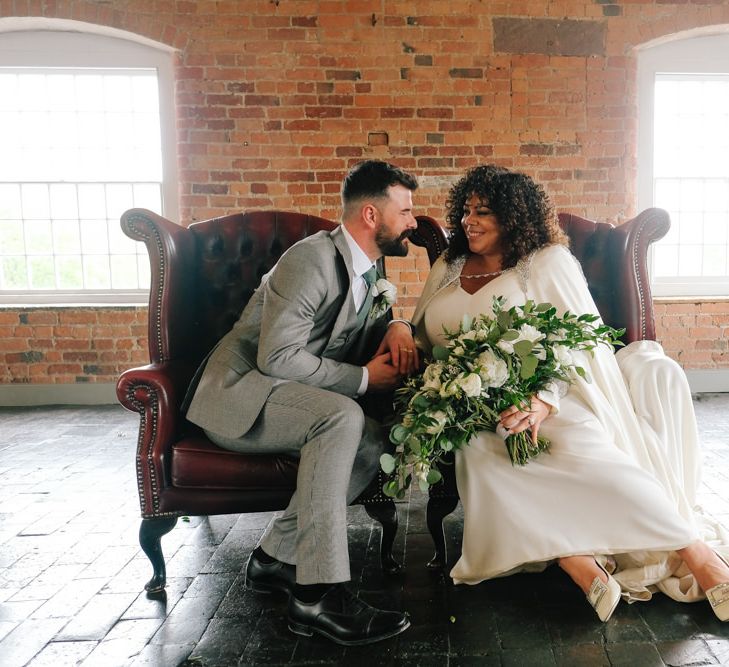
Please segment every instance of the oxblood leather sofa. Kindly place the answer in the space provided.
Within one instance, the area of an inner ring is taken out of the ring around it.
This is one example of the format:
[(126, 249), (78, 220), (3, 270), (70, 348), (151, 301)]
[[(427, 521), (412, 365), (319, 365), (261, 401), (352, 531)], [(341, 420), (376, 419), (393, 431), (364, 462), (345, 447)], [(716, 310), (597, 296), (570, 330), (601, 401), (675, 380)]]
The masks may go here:
[[(649, 244), (665, 236), (671, 224), (667, 211), (651, 207), (620, 226), (588, 220), (572, 214), (559, 213), (559, 222), (570, 239), (571, 250), (580, 262), (591, 293), (605, 323), (616, 328), (626, 328), (623, 340), (625, 344), (638, 340), (655, 340), (654, 315), (647, 264)], [(440, 467), (444, 479), (430, 489), (426, 515), (427, 525), (435, 543), (435, 554), (428, 567), (440, 569), (448, 563), (443, 526), (443, 519), (455, 509), (459, 500), (453, 464)]]
[[(222, 336), (230, 329), (261, 279), (290, 245), (319, 230), (335, 228), (334, 222), (313, 216), (271, 210), (232, 215), (193, 224), (186, 228), (144, 209), (133, 209), (122, 215), (121, 226), (127, 235), (146, 244), (151, 264), (148, 334), (150, 365), (125, 371), (118, 380), (117, 395), (122, 405), (140, 415), (136, 467), (142, 518), (139, 534), (140, 545), (153, 565), (153, 576), (145, 587), (149, 593), (163, 590), (166, 583), (166, 570), (160, 538), (173, 529), (180, 515), (208, 515), (281, 510), (287, 505), (295, 487), (297, 460), (281, 455), (246, 455), (219, 449), (181, 414), (180, 407), (190, 380), (202, 359)], [(356, 502), (382, 524), (380, 553), (383, 570), (391, 574), (401, 569), (391, 554), (398, 522), (395, 503), (380, 492), (385, 478), (380, 474)], [(431, 264), (446, 245), (445, 234), (436, 221), (422, 216), (411, 242), (427, 247)], [(364, 410), (378, 414), (382, 408), (376, 401)]]

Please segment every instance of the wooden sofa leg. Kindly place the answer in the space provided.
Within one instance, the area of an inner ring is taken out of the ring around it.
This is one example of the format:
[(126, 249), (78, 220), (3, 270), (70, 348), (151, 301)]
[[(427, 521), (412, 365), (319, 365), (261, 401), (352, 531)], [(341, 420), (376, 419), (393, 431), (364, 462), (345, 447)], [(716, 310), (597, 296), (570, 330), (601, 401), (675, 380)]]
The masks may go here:
[(149, 559), (153, 567), (153, 576), (145, 585), (145, 590), (149, 593), (158, 593), (166, 587), (166, 568), (161, 545), (161, 537), (173, 529), (177, 522), (177, 516), (165, 517), (144, 518), (141, 523), (139, 531), (139, 542), (142, 549)]
[(427, 562), (427, 567), (431, 569), (440, 569), (444, 568), (447, 562), (447, 556), (443, 523), (444, 518), (456, 508), (459, 500), (457, 496), (447, 496), (443, 497), (433, 496), (428, 499), (426, 514), (426, 520), (428, 529), (432, 537), (435, 548), (435, 553), (431, 561)]
[(380, 554), (382, 570), (387, 574), (391, 575), (399, 572), (402, 567), (394, 558), (392, 552), (394, 542), (398, 527), (398, 517), (396, 507), (393, 500), (369, 504), (365, 502), (364, 507), (368, 515), (382, 524), (381, 540), (380, 545)]

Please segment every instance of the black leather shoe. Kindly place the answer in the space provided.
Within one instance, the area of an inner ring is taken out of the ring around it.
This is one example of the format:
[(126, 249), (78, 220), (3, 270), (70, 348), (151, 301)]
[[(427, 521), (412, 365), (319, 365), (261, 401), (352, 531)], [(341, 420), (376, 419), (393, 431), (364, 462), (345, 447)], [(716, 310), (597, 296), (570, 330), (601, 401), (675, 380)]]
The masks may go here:
[(296, 569), (294, 565), (288, 564), (275, 560), (271, 563), (265, 563), (257, 557), (255, 549), (250, 555), (246, 569), (246, 588), (259, 593), (268, 593), (279, 592), (288, 595), (292, 592), (295, 584), (295, 577)]
[(306, 603), (291, 595), (289, 599), (288, 612), (289, 629), (296, 634), (311, 637), (315, 632), (336, 643), (347, 646), (369, 644), (396, 636), (408, 628), (410, 621), (408, 614), (377, 609), (360, 600), (343, 585), (335, 585), (316, 603)]

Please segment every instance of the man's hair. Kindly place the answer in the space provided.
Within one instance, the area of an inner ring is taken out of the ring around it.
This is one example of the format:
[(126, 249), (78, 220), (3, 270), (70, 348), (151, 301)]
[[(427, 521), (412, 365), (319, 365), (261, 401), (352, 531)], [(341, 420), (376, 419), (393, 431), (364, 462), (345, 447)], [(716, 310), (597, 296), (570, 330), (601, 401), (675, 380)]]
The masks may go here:
[(344, 179), (341, 190), (342, 205), (345, 210), (354, 202), (365, 199), (376, 199), (388, 197), (388, 188), (394, 185), (401, 185), (412, 191), (418, 189), (418, 183), (415, 177), (401, 169), (384, 161), (378, 160), (368, 160), (359, 163), (352, 168)]

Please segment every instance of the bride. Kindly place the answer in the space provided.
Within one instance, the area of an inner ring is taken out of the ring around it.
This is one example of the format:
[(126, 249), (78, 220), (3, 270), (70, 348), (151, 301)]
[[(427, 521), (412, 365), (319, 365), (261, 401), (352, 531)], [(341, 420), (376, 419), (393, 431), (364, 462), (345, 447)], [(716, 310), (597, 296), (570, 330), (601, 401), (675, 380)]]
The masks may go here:
[[(551, 441), (551, 449), (523, 467), (513, 467), (500, 435), (482, 432), (455, 456), (457, 485), (464, 510), (463, 553), (451, 572), (454, 582), (472, 584), (518, 571), (539, 571), (555, 560), (585, 594), (602, 621), (607, 621), (622, 597), (628, 601), (647, 600), (657, 589), (681, 602), (708, 598), (719, 620), (729, 620), (729, 566), (720, 554), (729, 555), (729, 534), (695, 506), (700, 460), (691, 397), (683, 371), (652, 341), (638, 341), (614, 354), (604, 347), (591, 354), (575, 352), (593, 382), (578, 378), (573, 385), (551, 386), (533, 396), (527, 409), (510, 408), (501, 414), (500, 426), (510, 434), (529, 429), (534, 439), (539, 432)], [(446, 345), (443, 329), (456, 329), (464, 314), (488, 313), (494, 295), (505, 296), (507, 308), (527, 301), (551, 302), (559, 312), (598, 313), (577, 261), (570, 253), (544, 190), (526, 175), (489, 165), (473, 168), (452, 187), (447, 203), (447, 219), (453, 234), (449, 248), (432, 268), (414, 316), (420, 346), (427, 353), (434, 344)]]

